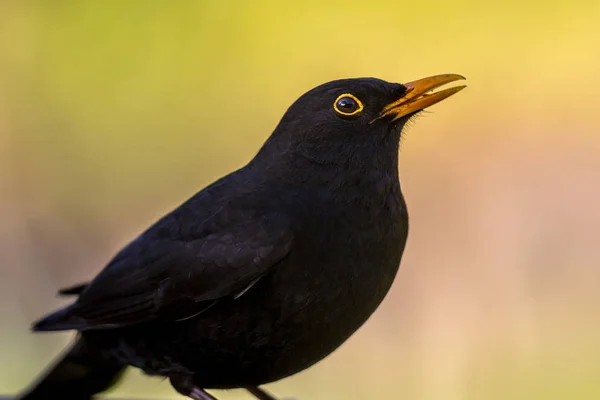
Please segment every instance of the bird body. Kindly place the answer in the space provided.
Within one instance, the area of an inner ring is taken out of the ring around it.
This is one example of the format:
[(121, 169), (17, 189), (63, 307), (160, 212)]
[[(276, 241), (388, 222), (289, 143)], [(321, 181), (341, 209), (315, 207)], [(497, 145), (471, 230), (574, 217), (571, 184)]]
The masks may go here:
[[(265, 221), (269, 235), (282, 231), (282, 241), (293, 241), (293, 250), (279, 258), (271, 273), (254, 282), (252, 289), (236, 298), (232, 296), (215, 307), (203, 303), (190, 314), (210, 307), (196, 316), (169, 323), (162, 321), (111, 329), (84, 331), (84, 337), (99, 347), (120, 349), (121, 360), (152, 374), (188, 371), (202, 371), (197, 378), (204, 388), (222, 388), (257, 385), (273, 381), (307, 368), (337, 348), (370, 316), (390, 288), (398, 267), (406, 239), (408, 219), (397, 176), (393, 174), (386, 179), (357, 170), (355, 175), (345, 175), (354, 183), (338, 182), (325, 171), (317, 172), (312, 177), (322, 182), (306, 184), (315, 191), (298, 193), (296, 181), (248, 166), (209, 187), (159, 222), (125, 250), (127, 254), (136, 254), (135, 247), (140, 246), (140, 253), (146, 250), (145, 241), (151, 240), (159, 247), (163, 241), (178, 240), (185, 244), (225, 231), (230, 236), (249, 219), (253, 235), (258, 221)], [(280, 195), (265, 201), (264, 192), (269, 193), (272, 183), (259, 177), (275, 178)], [(194, 219), (182, 217), (203, 209)], [(247, 363), (239, 363), (240, 353), (247, 357)], [(176, 269), (173, 273), (186, 275), (189, 271)], [(232, 293), (241, 293), (246, 287), (239, 286)], [(203, 220), (202, 227), (189, 222)], [(231, 196), (231, 187), (238, 189), (236, 195)], [(102, 286), (99, 296), (107, 295)], [(142, 273), (143, 284), (149, 275)]]
[[(70, 399), (85, 399), (111, 385), (126, 366), (136, 366), (148, 374), (169, 377), (176, 390), (195, 399), (212, 398), (203, 389), (246, 388), (256, 395), (257, 386), (290, 376), (313, 365), (338, 348), (371, 316), (386, 295), (396, 276), (408, 234), (408, 214), (398, 178), (398, 147), (403, 125), (420, 107), (400, 118), (385, 108), (402, 97), (418, 103), (423, 97), (410, 98), (411, 85), (392, 84), (373, 78), (329, 82), (305, 94), (292, 105), (268, 140), (247, 165), (212, 184), (163, 217), (118, 253), (91, 283), (64, 290), (63, 294), (79, 295), (73, 304), (35, 323), (34, 331), (77, 330), (81, 334), (71, 351), (23, 399), (49, 398), (42, 393), (66, 394), (57, 382), (80, 382), (69, 373), (78, 365), (93, 384), (74, 384)], [(456, 75), (446, 75), (436, 81), (437, 86), (458, 79)]]

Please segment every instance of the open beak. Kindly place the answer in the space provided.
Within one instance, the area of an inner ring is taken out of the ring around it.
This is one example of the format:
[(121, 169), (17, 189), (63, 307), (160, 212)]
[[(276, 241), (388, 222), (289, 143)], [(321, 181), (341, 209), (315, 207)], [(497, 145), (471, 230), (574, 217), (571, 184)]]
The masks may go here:
[(441, 86), (454, 81), (467, 79), (462, 76), (455, 74), (444, 74), (429, 77), (403, 84), (407, 89), (403, 97), (385, 106), (381, 113), (375, 120), (388, 116), (393, 115), (393, 121), (410, 114), (422, 110), (435, 104), (464, 89), (466, 85), (457, 86), (435, 92), (428, 93)]

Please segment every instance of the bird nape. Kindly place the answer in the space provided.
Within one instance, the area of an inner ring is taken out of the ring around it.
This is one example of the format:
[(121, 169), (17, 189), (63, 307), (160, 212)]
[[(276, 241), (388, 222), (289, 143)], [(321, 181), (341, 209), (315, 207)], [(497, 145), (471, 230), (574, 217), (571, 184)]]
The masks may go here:
[(339, 347), (369, 318), (387, 294), (397, 272), (408, 234), (408, 216), (398, 177), (398, 146), (403, 127), (411, 116), (461, 90), (465, 85), (434, 91), (441, 86), (465, 78), (447, 73), (400, 85), (373, 78), (335, 80), (316, 87), (295, 100), (255, 157), (245, 166), (212, 183), (153, 224), (119, 252), (91, 282), (62, 290), (60, 294), (76, 297), (73, 303), (33, 324), (33, 331), (78, 330), (76, 342), (20, 399), (89, 399), (115, 384), (126, 367), (133, 365), (149, 375), (167, 377), (176, 391), (195, 400), (215, 398), (204, 390), (243, 388), (259, 399), (274, 398), (258, 386), (293, 375), (315, 364)]

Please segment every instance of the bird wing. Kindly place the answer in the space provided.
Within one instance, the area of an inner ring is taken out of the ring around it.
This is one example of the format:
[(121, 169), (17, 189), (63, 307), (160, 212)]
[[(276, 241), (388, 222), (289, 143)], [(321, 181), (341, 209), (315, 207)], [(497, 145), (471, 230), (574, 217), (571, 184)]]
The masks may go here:
[(75, 293), (81, 290), (80, 296), (74, 304), (47, 317), (34, 324), (34, 330), (79, 330), (121, 327), (153, 320), (181, 320), (197, 315), (223, 298), (238, 298), (290, 252), (292, 240), (292, 233), (280, 224), (260, 220), (252, 221), (213, 233), (196, 240), (175, 240), (163, 237), (149, 238), (143, 235), (120, 252), (95, 279), (85, 287), (69, 288), (62, 292)]

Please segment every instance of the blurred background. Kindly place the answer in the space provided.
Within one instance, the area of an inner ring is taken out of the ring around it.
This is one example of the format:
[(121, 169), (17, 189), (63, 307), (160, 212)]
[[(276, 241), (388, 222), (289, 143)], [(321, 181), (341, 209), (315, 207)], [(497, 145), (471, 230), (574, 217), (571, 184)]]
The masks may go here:
[[(440, 73), (460, 73), (467, 77), (468, 89), (424, 113), (408, 130), (400, 152), (400, 173), (411, 216), (411, 230), (400, 273), (390, 295), (369, 322), (340, 349), (312, 369), (267, 387), (280, 395), (309, 399), (600, 399), (600, 46), (600, 2), (579, 0), (515, 1), (304, 1), (297, 3), (270, 1), (94, 2), (0, 1), (0, 219), (0, 393), (14, 393), (27, 385), (72, 338), (70, 334), (29, 334), (30, 321), (66, 303), (55, 295), (57, 288), (90, 279), (112, 255), (149, 224), (218, 177), (247, 163), (270, 133), (289, 104), (309, 88), (336, 78), (367, 76), (402, 82)], [(176, 398), (168, 382), (144, 377), (133, 370), (112, 395)], [(218, 393), (224, 400), (249, 398), (241, 391)]]

